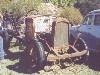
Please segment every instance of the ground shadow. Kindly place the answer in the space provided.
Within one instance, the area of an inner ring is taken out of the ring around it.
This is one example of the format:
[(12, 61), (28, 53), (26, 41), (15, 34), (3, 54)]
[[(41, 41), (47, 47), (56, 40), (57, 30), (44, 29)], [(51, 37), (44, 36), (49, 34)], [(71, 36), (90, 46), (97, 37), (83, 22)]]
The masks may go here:
[(9, 59), (13, 61), (14, 60), (19, 59), (22, 53), (23, 52), (9, 52), (11, 51), (7, 52), (7, 56), (6, 54), (5, 59)]
[(96, 71), (100, 71), (100, 53), (97, 53), (91, 52), (87, 62), (86, 65), (88, 65), (89, 68), (95, 70)]
[(19, 73), (30, 74), (35, 73), (39, 73), (39, 69), (35, 67), (36, 68), (31, 68), (27, 67), (21, 63), (19, 62), (20, 63), (15, 63), (17, 64), (7, 66), (8, 69), (15, 71)]
[(29, 74), (36, 73), (40, 73), (38, 72), (42, 69), (38, 67), (36, 67), (32, 68), (29, 64), (30, 63), (27, 63), (23, 62), (23, 59), (25, 59), (27, 61), (25, 58), (23, 58), (23, 52), (13, 52), (15, 53), (10, 53), (7, 58), (8, 59), (13, 60), (18, 59), (19, 61), (20, 62), (13, 64), (15, 65), (8, 65), (7, 68), (14, 71), (20, 73)]
[[(82, 61), (84, 60), (82, 60), (74, 63), (76, 64), (83, 64), (87, 66), (91, 69), (95, 71), (100, 71), (100, 54), (98, 53), (92, 52), (91, 50), (90, 54), (84, 62)], [(84, 63), (82, 63), (82, 62), (83, 62)]]

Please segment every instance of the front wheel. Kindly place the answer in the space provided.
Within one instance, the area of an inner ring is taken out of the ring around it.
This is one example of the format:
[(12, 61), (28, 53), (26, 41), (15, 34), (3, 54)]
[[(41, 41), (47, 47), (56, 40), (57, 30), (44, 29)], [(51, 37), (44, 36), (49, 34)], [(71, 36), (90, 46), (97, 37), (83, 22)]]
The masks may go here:
[(86, 44), (83, 44), (85, 43), (80, 40), (79, 40), (75, 43), (74, 47), (80, 52), (81, 52), (85, 50), (87, 50), (87, 53), (79, 57), (76, 58), (80, 61), (76, 61), (79, 63), (86, 63), (88, 59), (89, 54), (89, 50), (88, 52)]
[(35, 56), (36, 54), (36, 63), (37, 61), (36, 66), (42, 68), (45, 66), (46, 57), (45, 53), (45, 49), (42, 43), (42, 41), (41, 43), (38, 39), (34, 39), (34, 44), (36, 52)]
[[(75, 57), (73, 59), (76, 63), (86, 63), (88, 59), (88, 56), (89, 56), (89, 51), (87, 50), (87, 45), (81, 39), (78, 39), (76, 40), (72, 36), (70, 41), (70, 45), (72, 45), (75, 48), (75, 50), (73, 48), (69, 49), (69, 53), (77, 53), (77, 52), (80, 52), (78, 53), (79, 55), (81, 55), (81, 56), (78, 56), (78, 55)], [(84, 53), (84, 51), (86, 52)], [(80, 54), (79, 53), (80, 53)], [(83, 55), (82, 55), (83, 54)]]
[(24, 57), (23, 55), (24, 59), (23, 57), (24, 61), (25, 62), (23, 62), (25, 66), (33, 68), (41, 69), (44, 68), (45, 64), (45, 60), (46, 62), (45, 57), (46, 59), (45, 53), (45, 49), (42, 43), (43, 42), (41, 42), (37, 39), (32, 39), (34, 40), (30, 42), (33, 42), (28, 44), (30, 46), (27, 46), (25, 51), (24, 52)]

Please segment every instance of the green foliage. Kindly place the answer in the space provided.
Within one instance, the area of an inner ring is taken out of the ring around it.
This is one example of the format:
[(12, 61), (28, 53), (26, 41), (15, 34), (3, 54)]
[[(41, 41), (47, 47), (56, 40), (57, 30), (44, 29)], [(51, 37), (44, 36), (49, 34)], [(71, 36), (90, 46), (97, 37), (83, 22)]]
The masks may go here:
[(0, 4), (0, 11), (4, 13), (6, 11), (10, 12), (14, 12), (14, 14), (16, 14), (18, 16), (25, 16), (32, 11), (37, 10), (38, 7), (42, 1), (43, 0), (2, 0)]
[(73, 24), (77, 24), (81, 23), (82, 19), (83, 21), (83, 16), (81, 14), (79, 10), (73, 7), (67, 7), (64, 9), (63, 10), (60, 14), (60, 16), (66, 18)]
[[(16, 27), (16, 25), (17, 27), (20, 23), (20, 18), (26, 16), (31, 15), (35, 13), (34, 11), (36, 11), (37, 13), (38, 7), (41, 3), (43, 1), (41, 0), (1, 0), (0, 3), (1, 1), (0, 6), (0, 10), (2, 13), (5, 19), (9, 19), (9, 22)], [(18, 28), (14, 28), (16, 29)]]
[(76, 1), (77, 0), (50, 0), (51, 4), (52, 2), (53, 4), (58, 6), (59, 7), (64, 7), (69, 6), (73, 6)]

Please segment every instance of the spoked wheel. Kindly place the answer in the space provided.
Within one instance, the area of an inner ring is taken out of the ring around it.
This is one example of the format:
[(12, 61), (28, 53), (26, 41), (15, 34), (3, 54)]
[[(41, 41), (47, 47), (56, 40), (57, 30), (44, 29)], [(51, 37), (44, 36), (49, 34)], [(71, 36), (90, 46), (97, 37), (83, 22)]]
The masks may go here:
[(69, 42), (71, 46), (72, 44), (72, 47), (70, 47), (69, 52), (70, 53), (74, 54), (71, 56), (75, 58), (72, 59), (76, 62), (81, 63), (86, 63), (88, 59), (89, 53), (88, 49), (87, 51), (87, 46), (82, 40), (77, 38), (76, 41), (73, 36), (70, 36), (70, 41)]
[[(79, 60), (75, 62), (84, 63), (87, 61), (88, 57), (88, 52), (86, 48), (86, 45), (80, 40), (79, 40), (75, 43), (74, 47), (80, 52), (84, 54), (83, 55), (75, 58), (77, 60)], [(87, 53), (84, 53), (85, 52)]]

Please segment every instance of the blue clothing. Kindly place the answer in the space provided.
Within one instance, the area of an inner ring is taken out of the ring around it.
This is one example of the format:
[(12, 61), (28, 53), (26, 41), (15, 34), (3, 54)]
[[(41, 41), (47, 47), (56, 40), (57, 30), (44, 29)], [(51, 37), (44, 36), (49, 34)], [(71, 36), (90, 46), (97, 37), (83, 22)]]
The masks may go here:
[(3, 44), (3, 37), (0, 36), (0, 60), (4, 59), (5, 51), (4, 53)]

